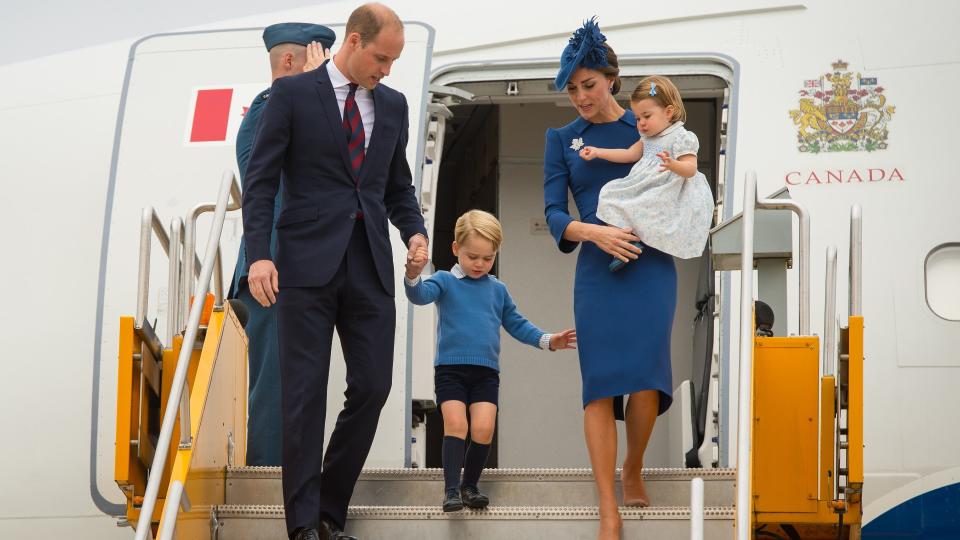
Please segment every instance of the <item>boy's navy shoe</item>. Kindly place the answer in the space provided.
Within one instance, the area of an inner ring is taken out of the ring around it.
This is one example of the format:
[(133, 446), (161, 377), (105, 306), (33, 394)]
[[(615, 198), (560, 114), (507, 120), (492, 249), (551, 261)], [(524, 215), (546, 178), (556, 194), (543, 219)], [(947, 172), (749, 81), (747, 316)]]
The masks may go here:
[(461, 499), (464, 505), (472, 509), (481, 509), (486, 508), (489, 504), (489, 498), (484, 494), (475, 486), (464, 486), (461, 490)]
[(463, 502), (457, 488), (453, 488), (446, 491), (443, 503), (443, 512), (451, 512), (463, 510)]

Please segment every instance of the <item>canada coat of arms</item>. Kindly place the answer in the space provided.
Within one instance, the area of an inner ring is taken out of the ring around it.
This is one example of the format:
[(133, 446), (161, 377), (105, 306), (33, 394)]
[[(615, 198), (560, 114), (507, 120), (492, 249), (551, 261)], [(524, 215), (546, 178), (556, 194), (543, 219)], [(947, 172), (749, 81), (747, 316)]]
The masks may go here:
[(831, 152), (868, 151), (882, 150), (887, 147), (888, 129), (887, 125), (895, 112), (895, 106), (888, 105), (884, 90), (875, 77), (864, 77), (859, 73), (848, 72), (846, 62), (839, 60), (832, 64), (833, 71), (816, 79), (806, 80), (800, 92), (799, 109), (791, 110), (789, 114), (797, 128), (798, 150), (812, 153)]

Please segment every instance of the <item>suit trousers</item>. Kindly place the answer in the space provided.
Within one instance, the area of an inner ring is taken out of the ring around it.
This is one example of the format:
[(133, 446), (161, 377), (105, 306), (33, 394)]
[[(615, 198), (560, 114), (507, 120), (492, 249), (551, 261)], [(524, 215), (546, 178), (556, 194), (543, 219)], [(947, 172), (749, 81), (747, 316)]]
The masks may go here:
[[(386, 292), (377, 274), (363, 221), (357, 220), (348, 248), (333, 278), (326, 286), (305, 288), (281, 288), (278, 300), (278, 324), (283, 417), (282, 482), (288, 534), (302, 527), (318, 527), (320, 519), (344, 528), (350, 498), (373, 441), (381, 411), (391, 389), (395, 319), (394, 298)], [(346, 364), (346, 401), (339, 415), (324, 456), (323, 450), (329, 368), (334, 328), (339, 336)]]

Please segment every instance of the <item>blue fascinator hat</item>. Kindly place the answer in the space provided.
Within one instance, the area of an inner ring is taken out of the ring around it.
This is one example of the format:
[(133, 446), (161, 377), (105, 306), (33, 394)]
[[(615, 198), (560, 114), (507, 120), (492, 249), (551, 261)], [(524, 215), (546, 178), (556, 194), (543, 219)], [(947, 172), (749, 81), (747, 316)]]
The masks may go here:
[(583, 26), (575, 31), (561, 55), (560, 62), (561, 66), (554, 83), (557, 91), (562, 91), (568, 82), (571, 75), (579, 67), (584, 67), (590, 69), (594, 69), (608, 66), (607, 58), (606, 37), (602, 34), (594, 16), (590, 19), (584, 22)]

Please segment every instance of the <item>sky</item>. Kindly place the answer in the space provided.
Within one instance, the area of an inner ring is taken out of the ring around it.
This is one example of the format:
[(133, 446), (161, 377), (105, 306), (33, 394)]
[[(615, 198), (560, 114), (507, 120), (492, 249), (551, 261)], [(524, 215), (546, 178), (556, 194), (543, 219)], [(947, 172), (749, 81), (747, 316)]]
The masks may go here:
[(97, 0), (93, 2), (73, 0), (41, 0), (33, 2), (22, 0), (4, 0), (0, 20), (0, 65), (18, 62), (76, 49), (234, 18), (321, 3), (317, 0), (177, 0), (152, 1), (140, 0)]

